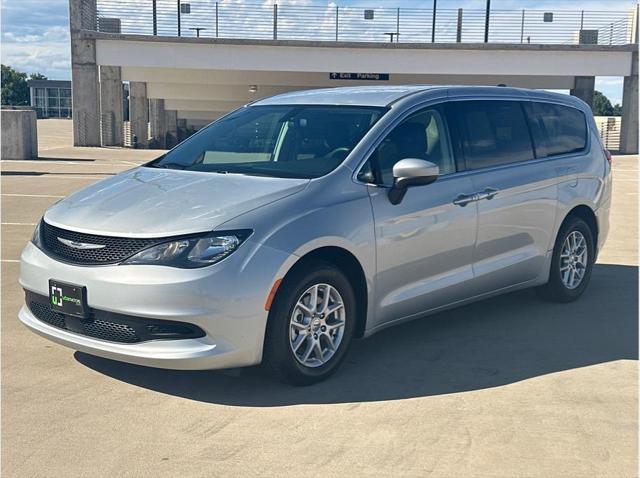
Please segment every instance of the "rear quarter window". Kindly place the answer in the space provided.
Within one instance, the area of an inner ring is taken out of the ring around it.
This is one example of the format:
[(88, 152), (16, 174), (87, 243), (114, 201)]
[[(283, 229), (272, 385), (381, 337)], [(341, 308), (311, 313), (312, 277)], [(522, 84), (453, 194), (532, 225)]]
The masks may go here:
[(536, 135), (536, 149), (538, 157), (546, 157), (579, 152), (585, 150), (587, 143), (587, 125), (585, 116), (583, 112), (573, 107), (549, 103), (533, 102), (531, 107), (533, 114), (533, 121), (537, 120), (540, 130), (540, 134)]

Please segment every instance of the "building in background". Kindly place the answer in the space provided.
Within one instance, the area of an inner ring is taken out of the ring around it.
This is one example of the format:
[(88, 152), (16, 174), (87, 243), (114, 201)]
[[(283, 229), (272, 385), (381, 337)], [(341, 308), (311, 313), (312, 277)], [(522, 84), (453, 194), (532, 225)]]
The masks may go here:
[(30, 105), (36, 109), (38, 118), (71, 118), (72, 114), (71, 81), (55, 80), (31, 80), (26, 81), (30, 92)]
[[(118, 0), (70, 0), (71, 59), (74, 101), (74, 144), (78, 146), (130, 146), (163, 149), (174, 145), (206, 124), (243, 105), (275, 94), (314, 88), (365, 85), (429, 84), (496, 85), (565, 91), (593, 105), (596, 77), (624, 77), (621, 121), (619, 125), (619, 151), (626, 153), (638, 153), (638, 8), (623, 11), (446, 9), (392, 7), (388, 1), (384, 7), (370, 9), (356, 6), (271, 4), (177, 0), (155, 0), (151, 2), (125, 2)], [(128, 83), (128, 94), (121, 89)]]

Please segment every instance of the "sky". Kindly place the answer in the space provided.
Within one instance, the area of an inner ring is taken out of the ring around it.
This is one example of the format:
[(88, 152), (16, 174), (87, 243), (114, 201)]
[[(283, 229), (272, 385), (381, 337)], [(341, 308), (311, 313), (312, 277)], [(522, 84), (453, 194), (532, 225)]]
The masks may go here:
[[(52, 79), (70, 79), (70, 57), (68, 11), (68, 0), (2, 0), (1, 13), (1, 62), (28, 73), (39, 72)], [(570, 10), (623, 11), (631, 9), (636, 4), (636, 0), (491, 0), (491, 10), (529, 9), (544, 10)], [(278, 0), (278, 4), (314, 5), (319, 6), (333, 4), (368, 8), (379, 7), (422, 8), (431, 9), (434, 0)], [(611, 77), (597, 78), (596, 88), (604, 93), (615, 103), (621, 103), (622, 93), (622, 79)], [(485, 9), (486, 0), (437, 0), (438, 9)], [(221, 3), (273, 3), (273, 0), (221, 0)], [(143, 3), (151, 0), (139, 0)]]

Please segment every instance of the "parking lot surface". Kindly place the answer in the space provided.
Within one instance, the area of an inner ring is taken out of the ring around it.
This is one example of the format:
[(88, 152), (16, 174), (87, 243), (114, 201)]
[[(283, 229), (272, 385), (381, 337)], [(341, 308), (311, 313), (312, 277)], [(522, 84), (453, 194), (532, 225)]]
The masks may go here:
[(540, 302), (532, 291), (518, 292), (443, 313), (381, 332), (369, 339), (356, 342), (341, 370), (330, 381), (307, 388), (292, 388), (273, 381), (258, 368), (228, 371), (181, 372), (150, 369), (97, 358), (59, 346), (29, 332), (16, 318), (24, 297), (17, 282), (20, 252), (46, 207), (72, 191), (152, 158), (158, 152), (55, 147), (39, 162), (2, 162), (2, 474), (7, 477), (180, 476), (274, 476), (594, 477), (637, 477), (638, 399), (638, 267), (638, 157), (615, 157), (612, 233), (595, 266), (590, 287), (577, 303), (562, 305)]

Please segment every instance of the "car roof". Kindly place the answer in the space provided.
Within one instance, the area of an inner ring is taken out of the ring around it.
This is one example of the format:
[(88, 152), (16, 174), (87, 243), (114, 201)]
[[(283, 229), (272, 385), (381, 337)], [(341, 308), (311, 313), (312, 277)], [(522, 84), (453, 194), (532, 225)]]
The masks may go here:
[(439, 85), (386, 85), (384, 86), (364, 86), (327, 88), (293, 91), (258, 100), (251, 105), (344, 105), (386, 107), (406, 97), (419, 97), (423, 98), (431, 93), (436, 93), (441, 95), (444, 90), (451, 99), (472, 96), (506, 96), (557, 102), (579, 107), (584, 106), (581, 101), (574, 97), (564, 94), (547, 91), (500, 86)]
[(446, 89), (446, 86), (421, 85), (388, 85), (384, 86), (365, 86), (326, 88), (288, 92), (256, 101), (253, 105), (301, 104), (312, 105), (349, 105), (382, 107), (394, 102), (401, 98), (413, 93), (437, 89)]

